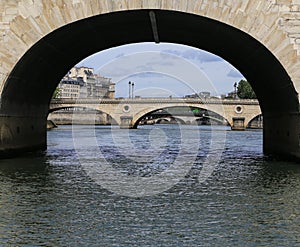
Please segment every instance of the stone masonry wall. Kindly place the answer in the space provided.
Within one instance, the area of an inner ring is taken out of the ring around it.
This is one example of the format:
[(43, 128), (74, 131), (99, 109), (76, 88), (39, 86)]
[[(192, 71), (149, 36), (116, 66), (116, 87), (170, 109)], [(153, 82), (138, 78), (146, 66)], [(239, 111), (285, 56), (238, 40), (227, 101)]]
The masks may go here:
[(294, 83), (297, 90), (300, 92), (300, 0), (241, 0), (239, 1), (229, 0), (118, 0), (6, 0), (0, 2), (0, 92), (7, 77), (17, 62), (32, 45), (44, 36), (56, 29), (71, 22), (99, 14), (123, 10), (142, 9), (161, 9), (182, 11), (212, 18), (228, 24), (240, 29), (248, 33), (265, 45), (279, 60), (285, 68)]

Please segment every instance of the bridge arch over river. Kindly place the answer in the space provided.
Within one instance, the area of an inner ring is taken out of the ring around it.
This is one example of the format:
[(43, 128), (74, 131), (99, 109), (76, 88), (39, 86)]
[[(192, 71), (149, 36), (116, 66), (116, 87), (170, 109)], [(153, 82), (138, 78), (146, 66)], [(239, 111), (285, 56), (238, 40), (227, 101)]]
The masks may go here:
[[(299, 145), (300, 130), (298, 93), (300, 88), (300, 50), (299, 46), (300, 32), (300, 5), (298, 0), (276, 1), (247, 0), (241, 1), (223, 1), (179, 0), (175, 1), (135, 0), (89, 0), (51, 1), (45, 0), (25, 1), (17, 0), (0, 2), (0, 93), (1, 97), (0, 114), (0, 140), (2, 153), (46, 148), (46, 118), (52, 93), (59, 81), (71, 67), (84, 58), (94, 53), (108, 48), (131, 43), (151, 41), (156, 42), (170, 42), (188, 45), (209, 51), (224, 58), (242, 72), (252, 86), (258, 97), (264, 117), (264, 152), (272, 154), (297, 156), (300, 154)], [(92, 35), (92, 39), (86, 38)]]
[[(230, 126), (234, 128), (235, 127), (235, 119), (239, 119), (239, 123), (242, 119), (242, 129), (246, 128), (250, 121), (258, 115), (261, 114), (261, 110), (257, 100), (233, 100), (207, 99), (203, 100), (199, 98), (194, 99), (174, 98), (142, 98), (138, 99), (104, 99), (100, 100), (82, 99), (60, 99), (52, 100), (50, 106), (49, 113), (60, 109), (77, 107), (78, 108), (92, 109), (97, 111), (106, 113), (111, 117), (123, 128), (136, 128), (142, 118), (149, 114), (157, 111), (163, 109), (177, 107), (189, 107), (203, 109), (216, 113), (226, 119)], [(190, 116), (194, 115), (190, 112)]]

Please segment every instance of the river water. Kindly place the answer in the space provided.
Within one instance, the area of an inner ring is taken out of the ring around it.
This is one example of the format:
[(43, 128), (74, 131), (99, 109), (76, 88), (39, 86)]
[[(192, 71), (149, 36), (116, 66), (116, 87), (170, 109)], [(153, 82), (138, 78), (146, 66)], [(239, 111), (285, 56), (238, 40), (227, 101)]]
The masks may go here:
[(136, 130), (121, 130), (117, 128), (82, 126), (63, 126), (48, 132), (48, 151), (38, 155), (34, 154), (0, 161), (0, 246), (300, 246), (300, 166), (294, 163), (270, 160), (262, 155), (262, 131), (257, 130), (234, 132), (225, 127), (160, 125), (140, 127)]

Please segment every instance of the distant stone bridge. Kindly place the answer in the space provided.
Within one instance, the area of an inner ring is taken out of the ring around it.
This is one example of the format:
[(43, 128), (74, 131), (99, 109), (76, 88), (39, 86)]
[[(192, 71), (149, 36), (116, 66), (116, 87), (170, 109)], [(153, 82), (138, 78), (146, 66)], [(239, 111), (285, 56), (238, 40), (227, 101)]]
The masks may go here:
[(145, 116), (153, 112), (163, 109), (174, 107), (191, 107), (203, 109), (216, 113), (225, 118), (232, 128), (236, 130), (241, 129), (245, 129), (251, 120), (261, 114), (261, 110), (257, 100), (232, 100), (210, 99), (195, 99), (173, 98), (146, 98), (144, 99), (103, 99), (99, 100), (83, 99), (60, 99), (52, 100), (50, 106), (49, 113), (57, 110), (69, 108), (85, 108), (100, 111), (109, 115), (118, 123), (121, 128), (136, 128), (140, 120)]
[[(122, 45), (145, 42), (182, 44), (208, 51), (221, 57), (237, 68), (250, 83), (258, 98), (264, 118), (263, 139), (264, 154), (284, 157), (290, 156), (300, 159), (300, 109), (299, 105), (300, 77), (300, 0), (243, 0), (238, 1), (224, 0), (72, 0), (0, 0), (0, 156), (20, 152), (47, 149), (46, 120), (52, 95), (62, 77), (76, 64), (83, 59), (97, 52)], [(139, 112), (138, 106), (124, 102), (116, 103), (116, 118), (127, 116), (138, 117), (155, 107)], [(225, 110), (235, 105), (222, 104)], [(231, 123), (234, 114), (225, 116)], [(122, 111), (127, 103), (129, 107), (129, 112)], [(237, 117), (246, 112), (246, 105), (242, 105), (243, 113), (237, 115)], [(162, 103), (161, 107), (168, 106), (168, 103)], [(133, 117), (132, 124), (136, 121)]]

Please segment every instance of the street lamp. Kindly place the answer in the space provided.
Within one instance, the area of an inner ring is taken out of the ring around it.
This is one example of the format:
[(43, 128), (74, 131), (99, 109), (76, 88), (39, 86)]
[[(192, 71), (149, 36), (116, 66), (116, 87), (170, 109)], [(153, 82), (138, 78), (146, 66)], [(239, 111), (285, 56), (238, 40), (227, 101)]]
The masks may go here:
[(132, 100), (134, 97), (134, 82), (132, 82)]
[(236, 100), (237, 96), (237, 84), (235, 81), (234, 86), (234, 97)]
[(131, 81), (129, 81), (128, 85), (129, 83), (129, 97), (127, 98), (131, 98)]

